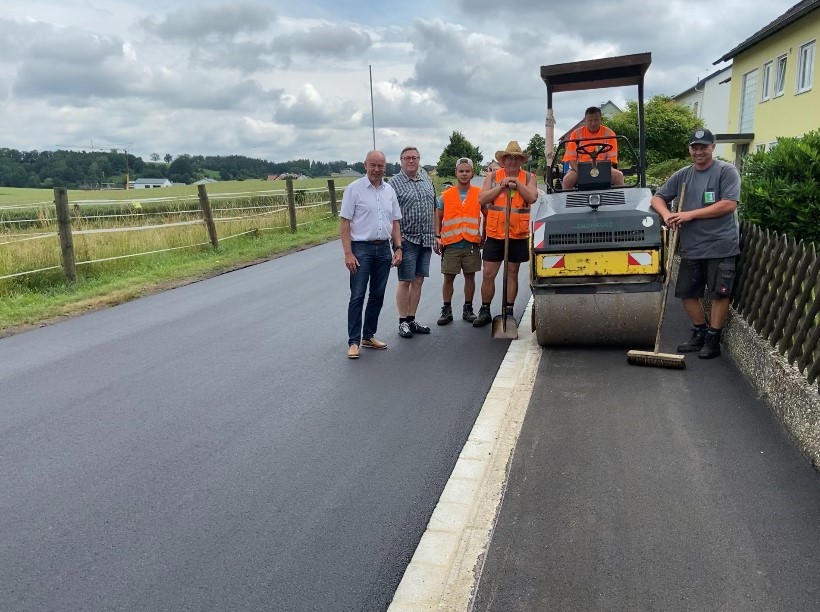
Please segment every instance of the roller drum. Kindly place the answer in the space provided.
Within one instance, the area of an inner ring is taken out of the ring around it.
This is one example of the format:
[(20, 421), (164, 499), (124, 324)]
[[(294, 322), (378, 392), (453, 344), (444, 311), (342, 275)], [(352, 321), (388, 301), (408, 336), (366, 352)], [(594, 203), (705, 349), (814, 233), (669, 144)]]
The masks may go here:
[(591, 345), (628, 346), (634, 348), (654, 345), (661, 308), (662, 293), (658, 291), (633, 293), (538, 294), (534, 298), (533, 315), (536, 327), (537, 340), (540, 346)]

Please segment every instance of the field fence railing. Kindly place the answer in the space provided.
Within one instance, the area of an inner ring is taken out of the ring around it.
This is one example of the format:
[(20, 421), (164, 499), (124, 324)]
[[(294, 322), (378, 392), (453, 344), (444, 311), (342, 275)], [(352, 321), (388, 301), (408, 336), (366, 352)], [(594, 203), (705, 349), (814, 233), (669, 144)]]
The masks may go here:
[[(263, 231), (288, 230), (295, 233), (299, 228), (338, 216), (336, 184), (331, 178), (326, 188), (293, 189), (292, 179), (288, 179), (287, 188), (209, 196), (204, 185), (199, 185), (196, 208), (173, 208), (192, 198), (155, 197), (132, 201), (108, 200), (88, 200), (69, 203), (66, 190), (62, 188), (54, 189), (53, 217), (49, 208), (41, 208), (35, 218), (31, 216), (24, 219), (3, 219), (3, 211), (24, 209), (20, 206), (0, 207), (0, 248), (23, 248), (23, 244), (59, 237), (61, 265), (40, 265), (28, 270), (0, 269), (0, 281), (62, 268), (67, 279), (74, 281), (76, 266), (124, 259), (208, 245), (218, 248), (218, 239), (226, 240)], [(88, 258), (77, 261), (73, 237), (121, 234), (133, 232), (156, 232), (201, 224), (206, 228), (208, 240), (203, 242), (195, 239), (191, 243)], [(133, 210), (106, 214), (83, 214), (83, 207), (93, 205), (98, 213), (107, 206), (129, 207)], [(317, 218), (314, 211), (323, 208), (329, 209), (329, 214)], [(166, 205), (166, 210), (147, 210), (143, 206)], [(273, 217), (286, 214), (286, 223), (277, 223)], [(33, 231), (23, 234), (22, 223), (29, 223)], [(226, 235), (218, 236), (217, 224), (224, 225)], [(199, 219), (177, 220), (191, 214), (200, 215)], [(299, 220), (300, 213), (312, 215), (307, 220)], [(163, 218), (168, 220), (160, 223), (145, 223)], [(210, 199), (220, 206), (211, 209)], [(240, 227), (245, 222), (254, 226)], [(230, 207), (229, 201), (240, 205)], [(266, 218), (271, 220), (260, 225)]]

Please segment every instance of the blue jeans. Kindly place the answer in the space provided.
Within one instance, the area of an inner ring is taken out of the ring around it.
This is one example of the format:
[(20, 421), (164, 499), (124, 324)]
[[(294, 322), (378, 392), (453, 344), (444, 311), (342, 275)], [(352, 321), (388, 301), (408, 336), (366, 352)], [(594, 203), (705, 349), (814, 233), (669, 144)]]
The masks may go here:
[[(353, 253), (359, 263), (358, 272), (350, 274), (350, 285), (351, 295), (348, 308), (348, 326), (349, 344), (360, 344), (362, 338), (369, 339), (375, 335), (377, 328), (379, 315), (383, 305), (385, 291), (391, 267), (392, 255), (389, 243), (377, 244), (354, 241), (351, 245)], [(369, 283), (369, 293), (362, 327), (362, 310)]]

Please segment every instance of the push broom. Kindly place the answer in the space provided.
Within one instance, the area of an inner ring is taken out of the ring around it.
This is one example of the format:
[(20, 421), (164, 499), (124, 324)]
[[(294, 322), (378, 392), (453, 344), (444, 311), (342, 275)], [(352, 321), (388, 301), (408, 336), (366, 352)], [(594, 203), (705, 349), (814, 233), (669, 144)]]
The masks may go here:
[[(661, 334), (668, 294), (668, 287), (670, 283), (673, 261), (676, 250), (678, 238), (678, 229), (671, 229), (670, 244), (667, 260), (666, 275), (664, 281), (660, 315), (654, 348), (652, 352), (647, 351), (633, 350), (628, 351), (627, 356), (628, 363), (632, 365), (669, 368), (674, 369), (685, 369), (684, 355), (664, 353), (659, 352)], [(682, 207), (686, 186), (685, 181), (681, 187), (681, 191), (678, 201)]]

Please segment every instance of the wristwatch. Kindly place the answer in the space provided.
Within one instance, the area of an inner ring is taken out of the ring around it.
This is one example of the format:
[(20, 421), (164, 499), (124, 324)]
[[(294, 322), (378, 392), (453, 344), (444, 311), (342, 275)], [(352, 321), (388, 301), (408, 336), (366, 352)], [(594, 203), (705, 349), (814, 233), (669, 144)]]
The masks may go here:
[(393, 246), (393, 251), (395, 252), (401, 250), (403, 250), (403, 248), (402, 244), (401, 244)]

